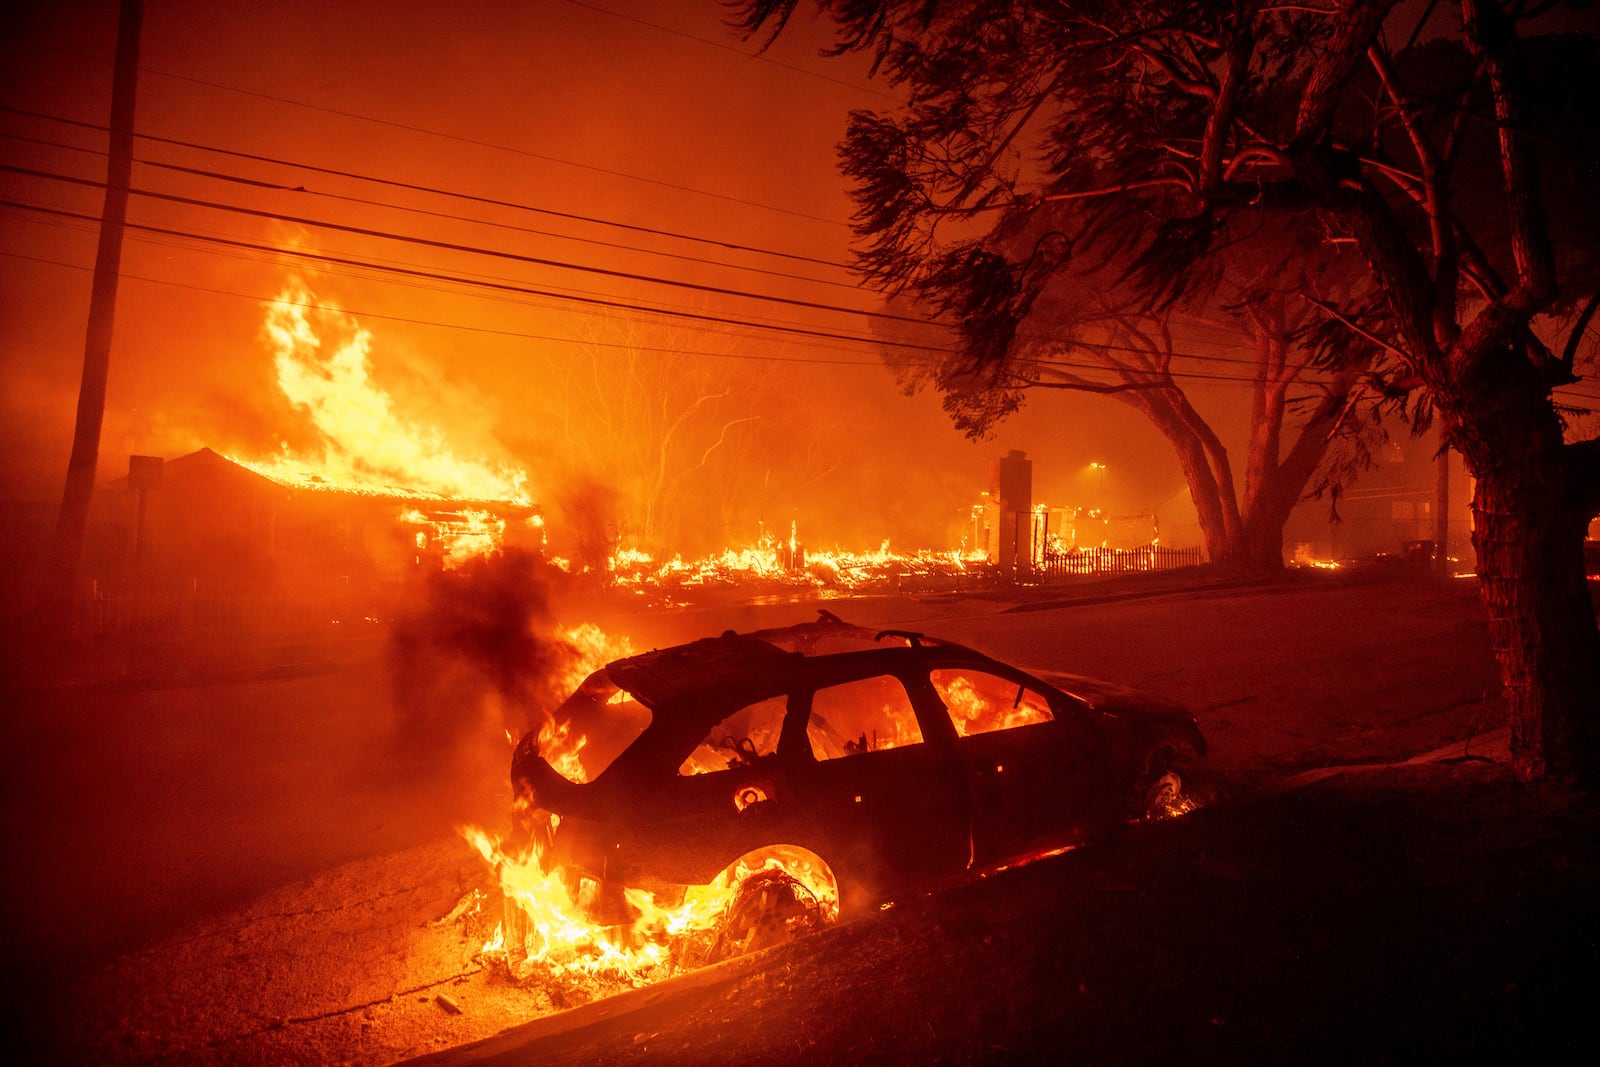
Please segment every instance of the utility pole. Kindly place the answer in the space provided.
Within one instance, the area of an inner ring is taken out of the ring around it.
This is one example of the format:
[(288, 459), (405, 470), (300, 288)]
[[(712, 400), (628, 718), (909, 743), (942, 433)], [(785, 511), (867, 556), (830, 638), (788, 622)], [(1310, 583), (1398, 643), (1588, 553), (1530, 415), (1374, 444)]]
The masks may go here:
[(1443, 420), (1439, 419), (1439, 447), (1437, 461), (1436, 496), (1434, 511), (1435, 570), (1439, 576), (1448, 578), (1451, 573), (1448, 550), (1449, 544), (1449, 507), (1450, 449), (1444, 434)]
[(73, 441), (53, 545), (46, 605), (49, 622), (66, 631), (70, 625), (95, 478), (104, 412), (127, 198), (131, 179), (135, 101), (143, 0), (121, 0), (112, 92), (108, 170), (86, 332), (84, 356)]

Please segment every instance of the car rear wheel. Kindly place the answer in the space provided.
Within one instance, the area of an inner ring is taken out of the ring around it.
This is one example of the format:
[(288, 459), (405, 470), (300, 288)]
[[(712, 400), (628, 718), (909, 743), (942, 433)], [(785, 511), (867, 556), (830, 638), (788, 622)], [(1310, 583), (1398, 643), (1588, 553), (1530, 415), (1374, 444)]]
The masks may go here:
[(724, 960), (784, 943), (822, 928), (827, 922), (827, 912), (822, 901), (800, 880), (780, 869), (769, 868), (751, 873), (741, 881), (722, 918), (711, 953), (712, 961)]

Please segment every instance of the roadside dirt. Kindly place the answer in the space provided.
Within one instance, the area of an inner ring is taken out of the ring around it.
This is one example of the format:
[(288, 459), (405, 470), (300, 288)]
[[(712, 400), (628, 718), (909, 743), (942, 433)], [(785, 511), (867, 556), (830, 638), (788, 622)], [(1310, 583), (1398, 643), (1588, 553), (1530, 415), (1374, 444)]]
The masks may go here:
[(944, 893), (904, 902), (868, 920), (772, 951), (761, 969), (576, 1030), (521, 1034), (420, 1061), (432, 1067), (467, 1064), (943, 1062), (1200, 1063), (1574, 1062), (1590, 1058), (1600, 1026), (1593, 1009), (1600, 988), (1590, 960), (1600, 925), (1593, 903), (1600, 888), (1600, 807), (1511, 782), (1499, 766), (1465, 763), (1339, 774), (1298, 791), (1218, 807)]
[[(503, 749), (409, 788), (367, 748), (383, 731), (357, 718), (337, 726), (333, 744), (292, 707), (289, 732), (251, 719), (250, 740), (264, 751), (236, 758), (241, 775), (263, 758), (276, 770), (257, 808), (228, 812), (243, 836), (219, 851), (237, 864), (359, 849), (362, 827), (305, 823), (343, 811), (412, 829), (380, 835), (378, 853), (252, 892), (250, 902), (208, 909), (67, 982), (36, 983), (12, 1000), (31, 1016), (21, 1030), (41, 1062), (381, 1064), (434, 1053), (451, 1062), (910, 1060), (999, 1060), (1070, 1051), (1082, 1062), (1139, 1062), (1161, 1057), (1338, 1059), (1357, 1048), (1382, 1062), (1461, 1041), (1579, 1037), (1572, 997), (1595, 990), (1593, 979), (1557, 979), (1578, 945), (1593, 944), (1599, 818), (1591, 805), (1514, 784), (1502, 765), (1478, 761), (1344, 773), (1297, 791), (1236, 802), (891, 910), (727, 970), (583, 1008), (599, 992), (515, 984), (475, 956), (493, 924), (471, 901), (492, 889), (487, 869), (459, 838), (436, 830), (443, 787), (503, 761)], [(1129, 600), (1052, 603), (965, 598), (849, 602), (849, 617), (867, 624), (914, 625), (1020, 663), (1107, 677), (1174, 696), (1196, 708), (1220, 776), (1238, 794), (1314, 766), (1403, 759), (1450, 742), (1471, 758), (1499, 724), (1482, 615), (1470, 586), (1348, 581), (1247, 590), (1164, 589)], [(800, 620), (815, 608), (789, 606), (632, 621), (640, 648), (722, 629)], [(103, 876), (86, 921), (118, 925), (118, 889), (128, 892), (124, 926), (154, 909), (139, 886)], [(163, 839), (120, 814), (123, 848)], [(180, 807), (201, 833), (212, 830), (202, 793)], [(85, 909), (68, 886), (43, 917)], [(466, 811), (492, 807), (493, 787), (475, 787)], [(214, 730), (205, 743), (226, 751), (235, 730)], [(251, 884), (249, 868), (233, 868), (232, 894)], [(371, 686), (345, 674), (336, 691)], [(509, 1030), (496, 1046), (469, 1046)]]

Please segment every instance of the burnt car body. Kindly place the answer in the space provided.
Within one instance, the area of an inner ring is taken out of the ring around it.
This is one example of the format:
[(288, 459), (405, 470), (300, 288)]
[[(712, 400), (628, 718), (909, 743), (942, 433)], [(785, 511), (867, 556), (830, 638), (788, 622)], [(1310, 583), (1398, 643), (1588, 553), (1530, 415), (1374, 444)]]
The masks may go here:
[(1146, 814), (1153, 795), (1175, 785), (1174, 773), (1203, 752), (1206, 744), (1186, 710), (1144, 694), (1069, 675), (1032, 675), (962, 646), (911, 633), (860, 629), (826, 614), (820, 622), (744, 634), (728, 633), (611, 662), (582, 685), (557, 713), (557, 724), (587, 738), (581, 784), (561, 775), (542, 757), (536, 736), (524, 737), (513, 757), (512, 778), (521, 808), (545, 834), (543, 863), (619, 891), (590, 893), (595, 912), (622, 907), (621, 886), (659, 893), (710, 882), (742, 857), (772, 846), (786, 846), (820, 859), (837, 887), (839, 914), (845, 918), (907, 889), (923, 888), (1049, 849), (1077, 844)]

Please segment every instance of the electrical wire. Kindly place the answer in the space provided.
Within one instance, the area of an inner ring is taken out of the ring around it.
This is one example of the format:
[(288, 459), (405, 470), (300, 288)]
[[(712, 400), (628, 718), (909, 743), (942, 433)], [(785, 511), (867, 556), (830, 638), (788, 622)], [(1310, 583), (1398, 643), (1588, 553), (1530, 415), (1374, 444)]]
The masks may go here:
[[(718, 239), (633, 224), (445, 189), (438, 187), (383, 178), (304, 162), (300, 162), (136, 131), (134, 136), (140, 140), (322, 174), (378, 184), (394, 188), (443, 196), (474, 203), (531, 212), (557, 218), (713, 246), (730, 250), (753, 253), (848, 270), (849, 266), (845, 263)], [(0, 104), (0, 112), (23, 116), (99, 132), (109, 132), (108, 126)]]
[[(331, 200), (542, 237), (725, 269), (856, 291), (860, 288), (858, 283), (819, 278), (761, 267), (734, 264), (723, 261), (529, 227), (478, 217), (431, 210), (398, 203), (255, 179), (229, 173), (135, 157), (134, 162), (140, 166), (276, 192), (301, 194)], [(89, 148), (0, 131), (0, 137), (46, 147), (104, 158), (109, 154), (106, 150)]]
[[(588, 273), (621, 280), (674, 287), (716, 295), (734, 297), (842, 314), (929, 325), (929, 320), (761, 293), (612, 269), (449, 241), (445, 241), (256, 208), (184, 196), (131, 186), (127, 191), (132, 195), (168, 202), (409, 244), (443, 251), (472, 254), (537, 266)], [(0, 171), (104, 190), (105, 182), (0, 163)]]
[[(1244, 366), (1259, 366), (1259, 360), (1226, 356), (1210, 355), (1189, 351), (1172, 353), (1194, 360), (1232, 364)], [(298, 192), (309, 192), (302, 187), (289, 187), (273, 183), (257, 182), (251, 179), (236, 178), (226, 175), (218, 175), (172, 165), (164, 165), (176, 170), (205, 174), (227, 180), (236, 180), (243, 184), (263, 186), (267, 188)], [(1122, 345), (1112, 342), (1074, 342), (1083, 347), (1088, 347), (1098, 351), (1113, 352), (1126, 352), (1132, 354), (1146, 354), (1150, 350), (1138, 346), (1128, 345)], [(886, 313), (852, 311), (848, 309), (838, 309), (831, 305), (825, 306), (853, 314), (869, 314), (875, 317), (903, 321), (921, 325), (932, 323), (932, 320), (897, 315)], [(85, 123), (78, 123), (72, 120), (67, 120), (32, 112), (17, 112), (34, 116), (102, 130), (106, 128)], [(348, 172), (333, 172), (343, 175), (357, 178), (361, 180), (387, 184), (394, 184), (385, 179), (362, 175), (355, 175)], [(1209, 342), (1199, 338), (1190, 338), (1190, 344), (1212, 345), (1221, 348), (1236, 348), (1236, 345), (1230, 345), (1225, 342)], [(380, 201), (359, 201), (377, 206), (391, 207), (397, 210), (415, 210), (402, 205), (390, 204)], [(202, 145), (196, 145), (190, 142), (168, 142), (177, 143), (207, 151), (225, 152), (227, 154), (236, 154)], [(286, 166), (303, 166), (279, 160), (273, 160), (269, 157), (246, 156), (246, 158), (262, 160), (273, 162)], [(1219, 324), (1210, 324), (1200, 323), (1195, 325), (1219, 332), (1225, 332), (1227, 328)], [(620, 247), (649, 254), (654, 251), (633, 246), (618, 246)], [(95, 151), (88, 149), (77, 149), (72, 146), (59, 146), (70, 148), (77, 151), (90, 152)], [(82, 183), (85, 179), (65, 178), (64, 180)], [(759, 294), (741, 293), (752, 298), (760, 299)], [(0, 111), (18, 111), (0, 105)], [(543, 210), (539, 209), (528, 208), (524, 205), (507, 205), (521, 207), (526, 210)], [(457, 196), (466, 194), (444, 193), (442, 195)], [(737, 270), (750, 269), (726, 265), (733, 269)], [(667, 281), (662, 284), (689, 284)], [(161, 197), (170, 194), (145, 194)], [(580, 265), (573, 269), (588, 269)], [(24, 137), (18, 139), (29, 140), (38, 140)], [(788, 275), (779, 275), (792, 278), (798, 276)], [(783, 253), (768, 253), (780, 256)], [(250, 210), (240, 209), (226, 208), (230, 210)], [(805, 279), (811, 281), (820, 281), (816, 279)], [(701, 240), (696, 238), (685, 238), (693, 240)], [(844, 284), (842, 283), (822, 283), (826, 284)], [(409, 239), (403, 237), (395, 239)], [(582, 240), (578, 238), (570, 238), (576, 240)], [(151, 164), (161, 166), (163, 164)], [(520, 229), (515, 227), (509, 227), (515, 229)]]
[[(255, 294), (123, 272), (121, 277), (139, 282), (235, 298), (255, 303), (270, 303), (339, 313), (356, 318), (377, 320), (526, 340), (542, 341), (584, 347), (608, 348), (668, 355), (729, 359), (759, 362), (866, 368), (931, 365), (923, 361), (849, 360), (727, 352), (636, 344), (504, 329), (398, 315), (366, 309), (327, 306), (320, 303), (276, 297), (270, 298)], [(84, 272), (92, 271), (93, 267), (1, 250), (0, 255), (12, 258)]]
[[(770, 362), (831, 366), (884, 366), (892, 368), (935, 368), (941, 364), (936, 360), (883, 358), (872, 362), (712, 352), (686, 349), (653, 349), (646, 346), (623, 345), (638, 350)], [(794, 333), (809, 337), (819, 336), (819, 332), (683, 311), (664, 311), (620, 302), (556, 295), (558, 299), (598, 305), (742, 328)], [(592, 343), (584, 340), (517, 331), (505, 331), (471, 325), (405, 317), (376, 312), (339, 309), (351, 314), (433, 327), (564, 343)], [(129, 228), (170, 236), (177, 236), (323, 262), (353, 262), (296, 249), (278, 248), (130, 223)], [(144, 282), (214, 293), (259, 302), (269, 302), (274, 299), (260, 294), (247, 294), (161, 279), (138, 276)], [(950, 350), (873, 338), (820, 334), (834, 340), (949, 354)], [(1169, 371), (1167, 377), (1255, 385), (1255, 378), (1201, 374), (1197, 372)], [(0, 200), (0, 205), (40, 212), (93, 223), (94, 216)], [(1112, 374), (1117, 372), (1102, 364), (1053, 361), (1054, 366)], [(90, 267), (8, 252), (0, 254), (83, 271)], [(380, 273), (413, 274), (408, 269), (370, 264), (359, 264)], [(433, 276), (471, 287), (490, 284), (436, 274)], [(492, 288), (549, 295), (539, 291), (495, 284)], [(1111, 385), (1115, 380), (1090, 384)], [(1151, 387), (1163, 384), (1157, 380), (1149, 383)]]

